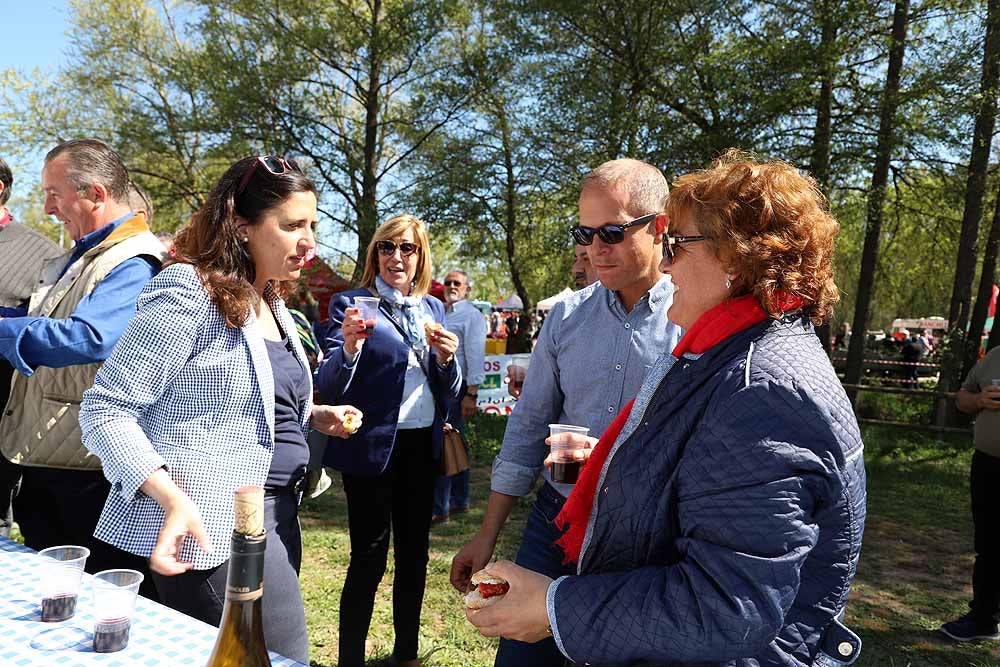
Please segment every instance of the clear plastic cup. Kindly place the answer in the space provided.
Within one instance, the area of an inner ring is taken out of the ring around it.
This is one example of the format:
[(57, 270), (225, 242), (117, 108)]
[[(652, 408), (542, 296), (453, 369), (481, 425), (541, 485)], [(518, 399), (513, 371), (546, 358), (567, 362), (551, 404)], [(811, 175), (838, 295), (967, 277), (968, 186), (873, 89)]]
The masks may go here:
[(567, 436), (573, 434), (587, 436), (590, 428), (563, 424), (549, 424), (550, 433), (549, 442), (552, 462), (550, 472), (553, 482), (565, 484), (574, 484), (577, 480), (583, 463), (575, 457), (575, 453), (581, 449), (578, 444), (574, 444)]
[(44, 549), (38, 553), (41, 572), (41, 620), (45, 622), (58, 622), (72, 618), (76, 610), (81, 581), (86, 561), (90, 553), (89, 548), (70, 545), (63, 545)]
[(92, 584), (95, 624), (93, 644), (96, 653), (109, 653), (122, 650), (128, 645), (130, 624), (139, 587), (144, 577), (142, 573), (128, 569), (116, 569), (99, 572), (94, 576)]
[(366, 327), (363, 337), (367, 338), (372, 334), (377, 322), (380, 297), (370, 297), (356, 296), (353, 300), (354, 306), (358, 308), (360, 312), (360, 316), (364, 319)]
[(508, 392), (514, 397), (518, 397), (523, 389), (523, 384), (530, 366), (531, 354), (516, 354), (511, 356), (511, 360), (508, 366), (507, 371)]
[(1000, 378), (995, 378), (991, 380), (992, 387), (993, 386), (1000, 386)]

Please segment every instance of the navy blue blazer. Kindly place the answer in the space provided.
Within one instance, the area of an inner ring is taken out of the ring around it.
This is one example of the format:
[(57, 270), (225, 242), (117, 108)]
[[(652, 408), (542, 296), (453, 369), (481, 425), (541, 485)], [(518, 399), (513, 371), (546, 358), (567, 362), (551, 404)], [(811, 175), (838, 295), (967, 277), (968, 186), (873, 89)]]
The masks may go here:
[[(393, 449), (410, 347), (397, 328), (381, 309), (374, 332), (365, 342), (354, 368), (346, 367), (341, 329), (345, 309), (353, 306), (353, 296), (373, 296), (366, 287), (338, 293), (330, 302), (327, 335), (323, 344), (325, 357), (317, 372), (316, 385), (327, 404), (350, 404), (364, 412), (362, 426), (356, 434), (346, 439), (330, 438), (324, 456), (325, 465), (349, 474), (375, 476), (384, 472)], [(435, 459), (440, 458), (443, 437), (442, 428), (445, 418), (440, 411), (446, 407), (448, 397), (458, 399), (461, 383), (461, 371), (453, 359), (444, 369), (437, 364), (436, 350), (430, 348), (428, 381), (437, 406), (432, 431), (432, 446)], [(438, 323), (444, 323), (444, 305), (431, 295), (422, 299)]]

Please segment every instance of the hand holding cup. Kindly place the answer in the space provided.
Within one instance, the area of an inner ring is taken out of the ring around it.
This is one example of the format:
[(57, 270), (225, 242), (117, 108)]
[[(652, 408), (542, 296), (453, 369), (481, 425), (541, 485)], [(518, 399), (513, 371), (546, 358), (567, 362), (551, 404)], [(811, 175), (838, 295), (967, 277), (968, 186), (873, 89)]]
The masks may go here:
[(589, 428), (560, 424), (550, 424), (550, 435), (545, 441), (550, 447), (550, 452), (543, 464), (549, 468), (554, 482), (571, 484), (576, 482), (582, 465), (587, 461), (598, 439), (588, 436)]

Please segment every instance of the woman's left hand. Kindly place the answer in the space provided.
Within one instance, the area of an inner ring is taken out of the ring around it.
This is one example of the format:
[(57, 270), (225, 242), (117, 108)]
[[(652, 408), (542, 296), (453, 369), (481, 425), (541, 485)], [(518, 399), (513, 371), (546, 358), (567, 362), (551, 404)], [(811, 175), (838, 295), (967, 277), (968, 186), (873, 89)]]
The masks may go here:
[(430, 344), (437, 352), (437, 363), (444, 366), (451, 362), (458, 347), (459, 341), (457, 335), (443, 328), (438, 328), (428, 333), (428, 340)]
[(550, 636), (546, 602), (547, 589), (553, 580), (546, 576), (519, 566), (509, 561), (499, 561), (486, 567), (487, 571), (506, 580), (510, 586), (508, 593), (496, 603), (479, 610), (465, 609), (467, 618), (486, 637), (500, 636), (510, 639), (532, 643)]
[(360, 410), (350, 405), (313, 405), (311, 417), (311, 427), (325, 434), (341, 438), (347, 438), (354, 434), (361, 426), (363, 414)]

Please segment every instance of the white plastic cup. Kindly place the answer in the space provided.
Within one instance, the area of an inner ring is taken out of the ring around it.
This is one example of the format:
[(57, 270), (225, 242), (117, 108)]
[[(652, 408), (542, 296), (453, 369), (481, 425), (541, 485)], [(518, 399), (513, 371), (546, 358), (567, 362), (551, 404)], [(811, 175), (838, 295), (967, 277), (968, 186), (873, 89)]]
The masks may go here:
[(996, 386), (1000, 387), (1000, 378), (995, 378), (991, 380), (991, 382), (992, 386)]
[(41, 620), (45, 622), (58, 622), (72, 618), (75, 613), (84, 567), (90, 552), (86, 547), (71, 545), (62, 545), (44, 549), (38, 553), (41, 572)]
[(135, 603), (139, 587), (144, 577), (143, 573), (128, 569), (112, 569), (95, 574), (92, 583), (95, 624), (93, 645), (96, 653), (109, 653), (123, 650), (128, 644), (131, 618), (134, 612)]
[(508, 366), (508, 370), (506, 379), (509, 383), (509, 392), (516, 396), (519, 395), (523, 388), (523, 384), (530, 366), (531, 354), (516, 354), (511, 356), (511, 360)]
[(577, 481), (582, 464), (580, 460), (576, 459), (575, 454), (580, 449), (579, 445), (573, 443), (566, 436), (572, 434), (587, 436), (590, 428), (563, 424), (549, 424), (550, 433), (549, 442), (552, 463), (550, 468), (550, 472), (553, 482), (565, 484), (573, 484)]
[(377, 323), (380, 298), (376, 297), (355, 296), (353, 300), (354, 306), (358, 308), (360, 312), (360, 316), (364, 319), (366, 326), (363, 336), (366, 338), (372, 334)]

